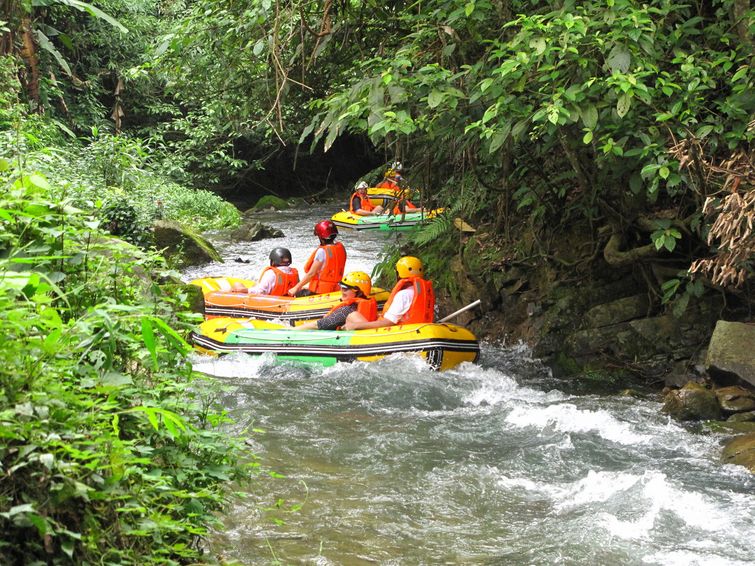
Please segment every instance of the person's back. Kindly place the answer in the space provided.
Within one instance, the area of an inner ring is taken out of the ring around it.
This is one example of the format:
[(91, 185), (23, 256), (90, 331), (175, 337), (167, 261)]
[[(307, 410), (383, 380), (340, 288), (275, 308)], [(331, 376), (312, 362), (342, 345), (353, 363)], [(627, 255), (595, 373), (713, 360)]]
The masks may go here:
[(292, 259), (291, 252), (285, 248), (274, 248), (270, 254), (270, 265), (264, 268), (257, 283), (248, 289), (242, 285), (234, 285), (233, 292), (239, 292), (251, 294), (282, 296), (286, 296), (289, 290), (299, 282), (299, 277), (298, 272), (295, 268), (291, 267)]
[[(334, 223), (329, 220), (325, 220), (315, 225), (314, 234), (319, 237), (320, 244), (311, 254), (304, 267), (304, 275), (299, 282), (287, 292), (292, 296), (305, 296), (332, 292), (338, 290), (338, 284), (343, 276), (347, 255), (343, 244), (335, 241), (338, 231)], [(307, 289), (303, 289), (305, 285), (309, 285)]]
[(382, 315), (374, 321), (370, 321), (354, 316), (346, 325), (347, 329), (352, 330), (390, 326), (401, 324), (408, 324), (433, 322), (434, 317), (435, 299), (432, 283), (424, 278), (424, 268), (420, 259), (410, 256), (404, 256), (397, 262), (396, 269), (399, 280), (394, 287), (388, 300), (383, 308)]

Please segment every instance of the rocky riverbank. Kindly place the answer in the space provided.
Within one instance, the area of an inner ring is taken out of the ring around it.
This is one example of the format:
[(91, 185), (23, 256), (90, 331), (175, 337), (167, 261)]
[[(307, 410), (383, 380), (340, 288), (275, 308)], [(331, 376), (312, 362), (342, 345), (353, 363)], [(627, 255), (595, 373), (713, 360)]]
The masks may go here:
[[(675, 302), (664, 304), (651, 277), (653, 266), (635, 266), (621, 270), (612, 269), (598, 257), (575, 254), (568, 260), (555, 261), (551, 258), (512, 259), (492, 234), (479, 233), (464, 239), (459, 255), (451, 260), (451, 269), (457, 274), (458, 294), (441, 293), (441, 300), (460, 306), (479, 298), (484, 302), (480, 312), (462, 314), (457, 321), (470, 327), (482, 338), (511, 343), (523, 341), (559, 375), (589, 375), (607, 380), (629, 373), (664, 391), (666, 411), (679, 420), (724, 420), (732, 433), (755, 431), (755, 325), (751, 324), (752, 300), (745, 294), (717, 292), (681, 293)], [(727, 458), (752, 468), (755, 441), (739, 439)]]

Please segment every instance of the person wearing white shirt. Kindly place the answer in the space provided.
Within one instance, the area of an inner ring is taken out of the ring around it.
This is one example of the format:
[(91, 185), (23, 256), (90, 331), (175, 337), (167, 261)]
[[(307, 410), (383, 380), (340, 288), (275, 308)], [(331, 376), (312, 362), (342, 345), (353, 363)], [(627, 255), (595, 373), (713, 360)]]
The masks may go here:
[(386, 327), (401, 324), (432, 322), (434, 315), (435, 298), (431, 282), (424, 279), (424, 266), (418, 258), (406, 255), (397, 261), (396, 270), (399, 279), (395, 286), (388, 301), (384, 307), (382, 316), (373, 322), (355, 314), (347, 320), (344, 329), (349, 330), (355, 330)]

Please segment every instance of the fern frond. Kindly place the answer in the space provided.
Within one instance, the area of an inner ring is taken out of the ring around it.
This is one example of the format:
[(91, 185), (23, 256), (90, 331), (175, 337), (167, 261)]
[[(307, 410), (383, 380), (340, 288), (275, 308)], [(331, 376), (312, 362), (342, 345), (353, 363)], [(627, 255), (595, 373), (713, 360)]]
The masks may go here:
[(443, 214), (432, 219), (422, 226), (422, 228), (411, 236), (411, 241), (418, 246), (423, 246), (439, 238), (449, 232), (453, 229), (453, 223), (450, 215)]

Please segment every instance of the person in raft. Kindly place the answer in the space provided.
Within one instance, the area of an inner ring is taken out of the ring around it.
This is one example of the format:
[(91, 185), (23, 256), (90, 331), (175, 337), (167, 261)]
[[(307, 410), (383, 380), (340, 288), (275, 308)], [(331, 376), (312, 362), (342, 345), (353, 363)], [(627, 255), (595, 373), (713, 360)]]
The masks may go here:
[(263, 270), (257, 283), (253, 286), (249, 288), (240, 283), (235, 283), (232, 288), (232, 292), (264, 295), (283, 296), (287, 296), (287, 292), (298, 283), (299, 279), (298, 271), (291, 266), (292, 260), (291, 252), (286, 248), (279, 247), (272, 250), (269, 255), (270, 265)]
[(394, 161), (384, 175), (384, 179), (376, 185), (379, 188), (389, 189), (395, 196), (395, 201), (391, 214), (396, 215), (408, 212), (420, 212), (424, 210), (420, 207), (418, 207), (408, 200), (409, 189), (400, 187), (403, 180), (402, 175), (403, 167), (402, 163), (398, 161)]
[(352, 214), (363, 216), (381, 215), (384, 211), (382, 206), (372, 204), (367, 193), (368, 185), (366, 182), (362, 181), (355, 186), (355, 191), (350, 198), (349, 209)]
[(404, 256), (396, 264), (397, 275), (399, 279), (392, 291), (380, 317), (372, 321), (356, 313), (349, 318), (344, 326), (345, 330), (354, 330), (385, 327), (401, 324), (428, 323), (434, 320), (435, 298), (432, 283), (424, 278), (424, 268), (421, 260), (411, 256)]
[(341, 290), (341, 302), (333, 308), (320, 320), (308, 322), (296, 327), (298, 329), (338, 330), (356, 315), (361, 319), (374, 321), (377, 317), (377, 303), (375, 299), (369, 296), (372, 288), (371, 279), (367, 273), (357, 271), (347, 274), (339, 283)]
[(334, 241), (339, 232), (332, 220), (323, 220), (315, 225), (314, 234), (319, 238), (320, 244), (312, 253), (304, 266), (304, 274), (300, 281), (288, 290), (288, 296), (305, 296), (333, 292), (338, 290), (340, 281), (343, 277), (346, 259), (346, 252), (342, 243)]

